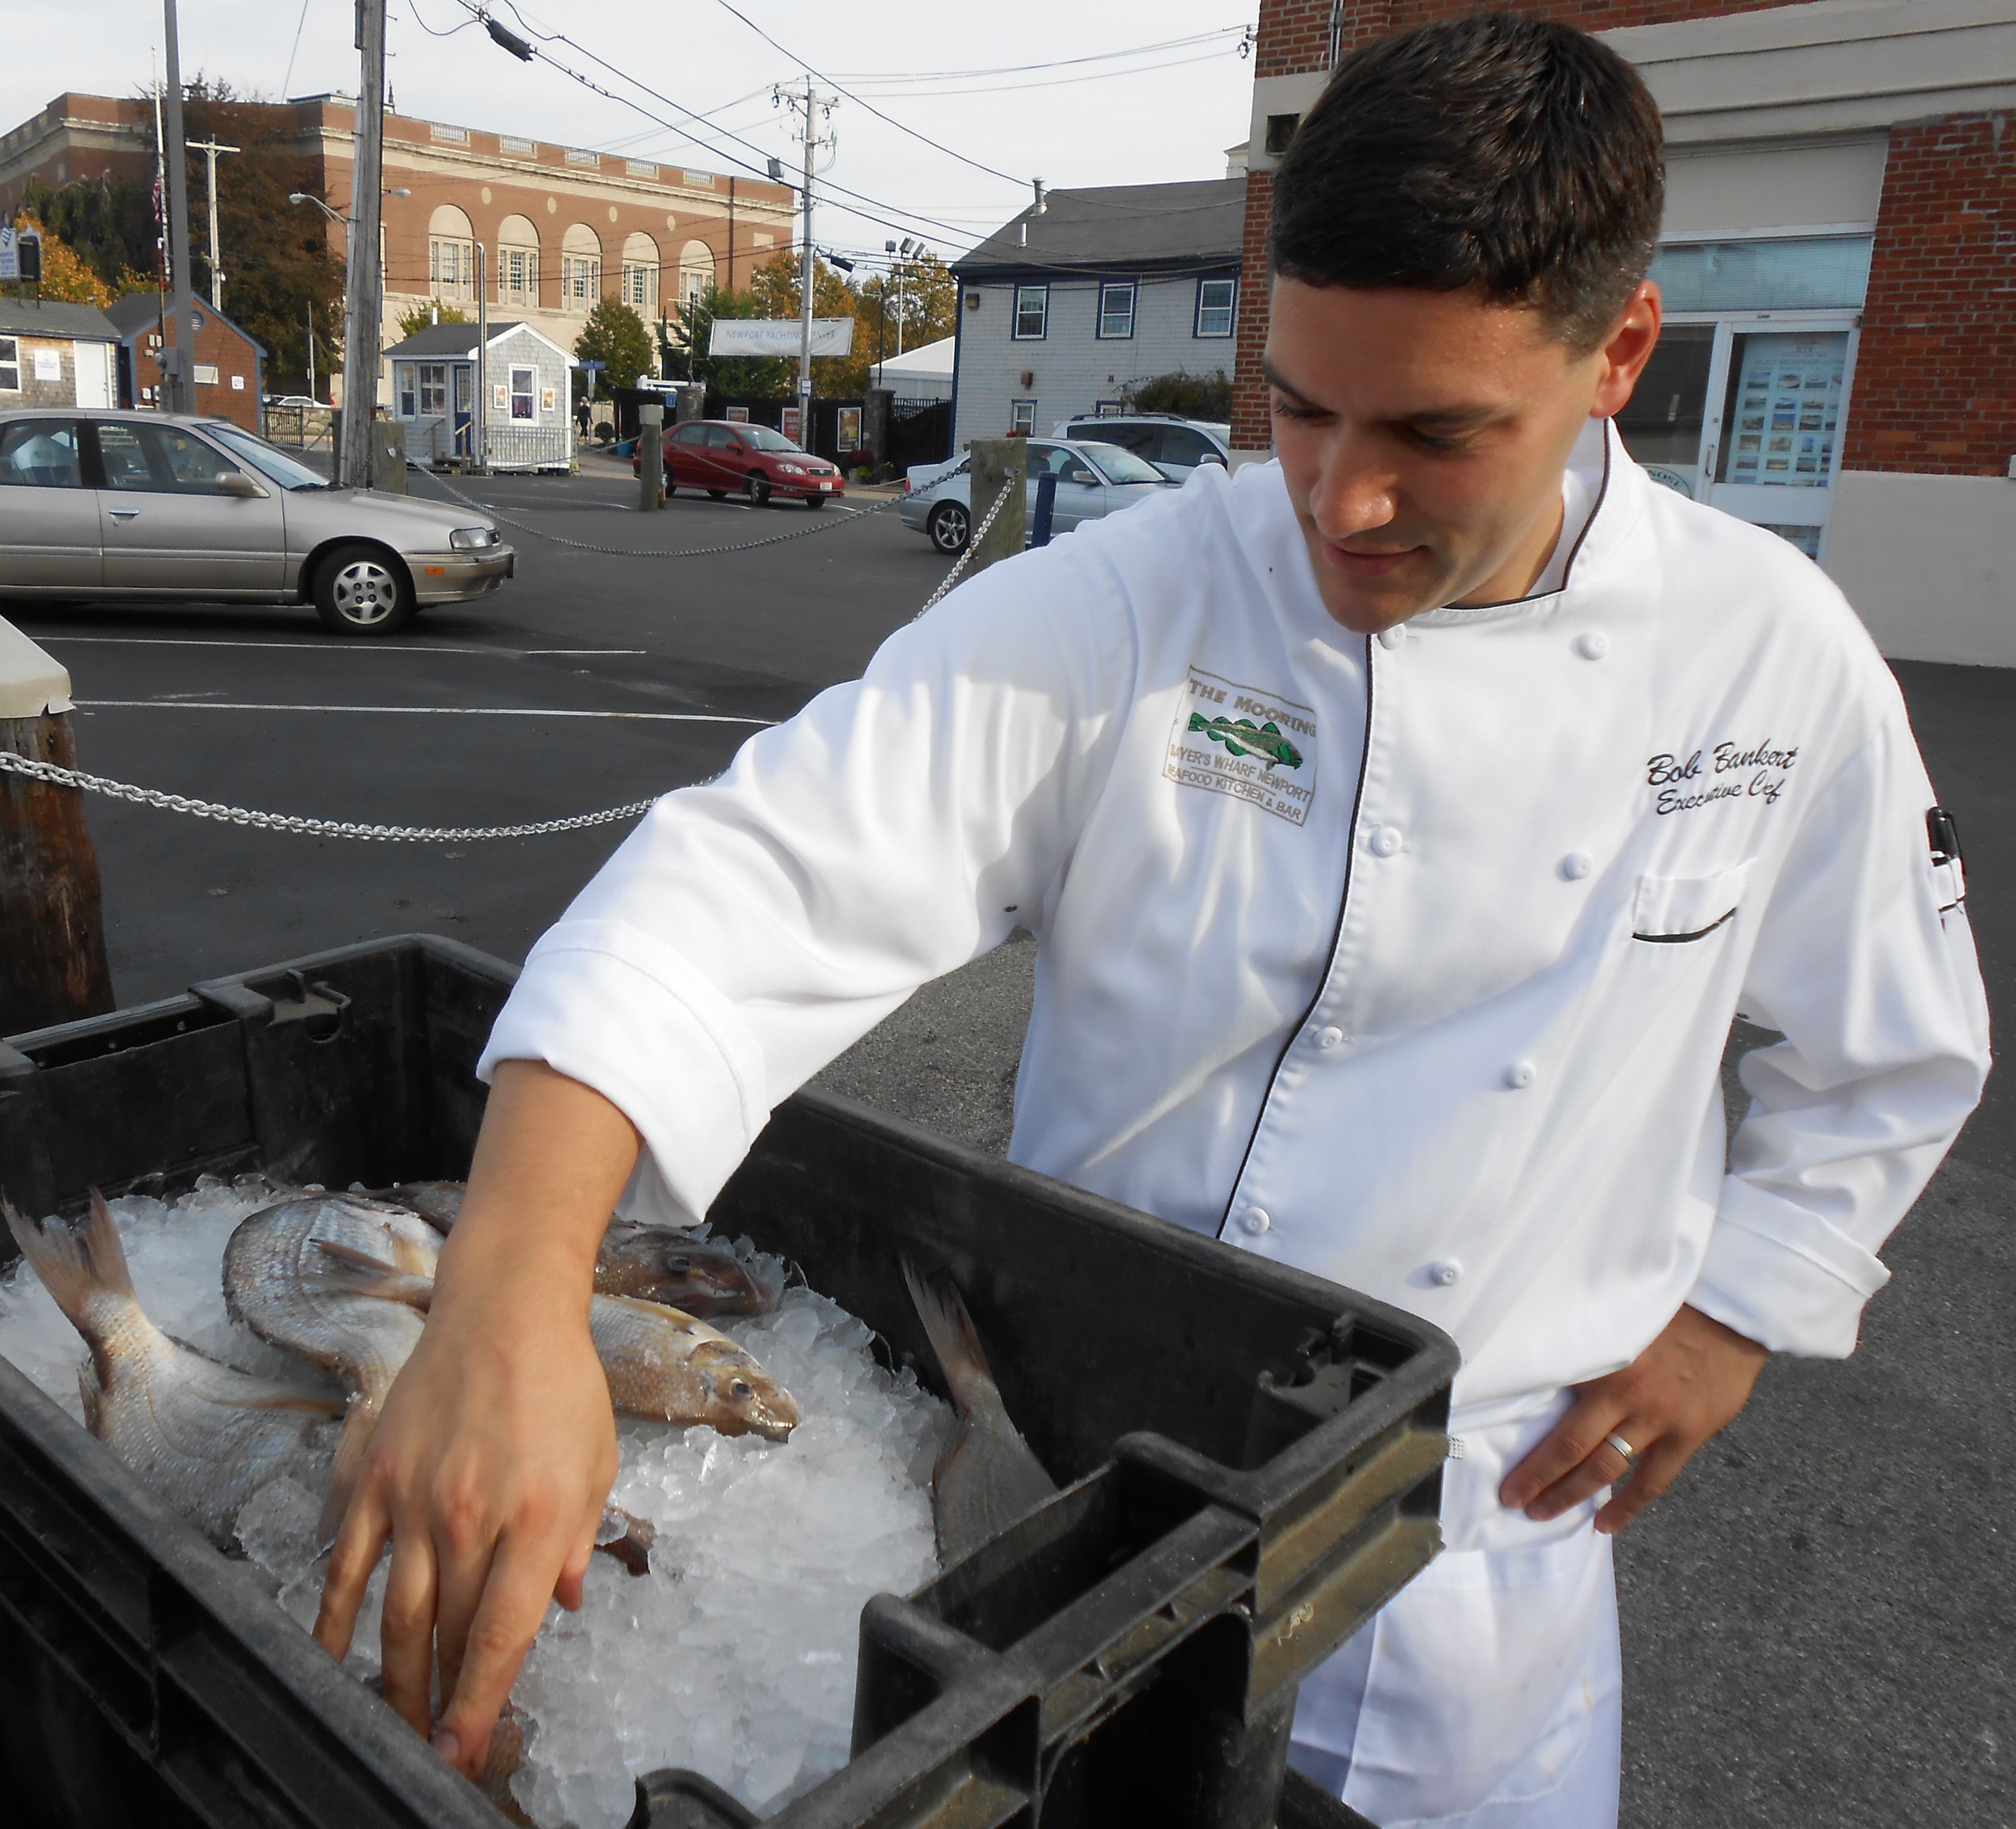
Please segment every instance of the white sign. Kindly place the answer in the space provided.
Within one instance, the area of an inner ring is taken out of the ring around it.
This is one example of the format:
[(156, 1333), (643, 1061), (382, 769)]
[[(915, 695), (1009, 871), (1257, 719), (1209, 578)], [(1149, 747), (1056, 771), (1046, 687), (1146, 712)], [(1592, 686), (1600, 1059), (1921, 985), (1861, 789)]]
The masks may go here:
[[(717, 319), (713, 322), (708, 352), (712, 356), (796, 357), (801, 349), (802, 328), (800, 320)], [(815, 356), (843, 356), (851, 353), (855, 322), (852, 318), (814, 319), (812, 328), (810, 353)]]
[(35, 379), (39, 381), (60, 381), (62, 371), (60, 352), (49, 349), (38, 349), (33, 352)]
[(10, 226), (0, 226), (0, 280), (19, 280), (19, 243), (17, 231)]

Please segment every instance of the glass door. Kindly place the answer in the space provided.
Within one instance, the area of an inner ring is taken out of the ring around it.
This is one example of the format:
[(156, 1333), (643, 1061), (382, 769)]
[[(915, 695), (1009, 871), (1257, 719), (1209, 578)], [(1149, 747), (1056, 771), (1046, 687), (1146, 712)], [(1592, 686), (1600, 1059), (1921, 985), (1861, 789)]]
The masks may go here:
[(1759, 312), (1669, 321), (1632, 398), (1616, 422), (1625, 446), (1656, 481), (1777, 533), (1818, 560), (1831, 511), (1857, 336), (1853, 316)]

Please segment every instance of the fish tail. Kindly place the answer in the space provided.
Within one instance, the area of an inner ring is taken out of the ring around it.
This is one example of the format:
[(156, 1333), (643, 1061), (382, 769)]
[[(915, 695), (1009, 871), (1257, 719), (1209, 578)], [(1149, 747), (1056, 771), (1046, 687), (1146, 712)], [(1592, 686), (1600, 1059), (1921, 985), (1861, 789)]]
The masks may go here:
[(1211, 728), (1209, 721), (1200, 714), (1193, 712), (1190, 715), (1188, 728), (1192, 732), (1202, 731), (1208, 733)]
[(993, 1387), (993, 1381), (984, 1351), (964, 1299), (949, 1278), (941, 1276), (927, 1278), (906, 1256), (901, 1261), (906, 1282), (948, 1383), (963, 1408), (969, 1406), (975, 1387)]
[(318, 1535), (324, 1545), (332, 1542), (345, 1516), (363, 1471), (365, 1453), (377, 1419), (379, 1406), (371, 1398), (361, 1394), (351, 1398), (332, 1464), (331, 1485), (318, 1525)]
[(133, 1301), (132, 1285), (115, 1223), (101, 1195), (94, 1189), (90, 1215), (74, 1228), (56, 1219), (40, 1224), (27, 1220), (13, 1205), (0, 1197), (0, 1213), (19, 1247), (64, 1314), (82, 1331), (85, 1306), (93, 1295), (108, 1291)]
[(431, 1277), (417, 1274), (340, 1241), (317, 1238), (311, 1242), (334, 1263), (326, 1273), (329, 1281), (358, 1294), (404, 1303), (425, 1313), (430, 1307), (435, 1283)]

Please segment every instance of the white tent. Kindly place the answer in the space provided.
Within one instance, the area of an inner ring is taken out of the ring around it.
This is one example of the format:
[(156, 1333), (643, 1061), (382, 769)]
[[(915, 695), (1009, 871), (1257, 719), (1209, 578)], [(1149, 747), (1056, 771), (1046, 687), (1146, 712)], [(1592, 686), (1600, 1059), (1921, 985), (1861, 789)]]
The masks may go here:
[(947, 337), (889, 358), (872, 371), (879, 377), (873, 384), (888, 387), (898, 398), (921, 400), (951, 400), (952, 394), (955, 338)]

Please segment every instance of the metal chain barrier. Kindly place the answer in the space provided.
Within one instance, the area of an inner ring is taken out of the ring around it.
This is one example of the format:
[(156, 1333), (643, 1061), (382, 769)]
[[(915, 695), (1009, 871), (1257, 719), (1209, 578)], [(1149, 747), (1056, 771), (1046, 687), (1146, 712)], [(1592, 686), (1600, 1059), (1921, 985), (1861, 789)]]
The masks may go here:
[(656, 803), (657, 796), (594, 813), (535, 823), (498, 826), (430, 828), (367, 824), (270, 813), (207, 802), (124, 783), (0, 750), (0, 771), (198, 818), (293, 834), (378, 842), (456, 843), (535, 836), (594, 827), (639, 817)]
[[(116, 781), (0, 750), (0, 772), (194, 817), (279, 832), (372, 842), (447, 844), (531, 837), (588, 829), (640, 817), (656, 804), (658, 796), (593, 813), (539, 822), (485, 827), (423, 827), (369, 824), (272, 813), (209, 802)], [(970, 536), (962, 555), (916, 615), (920, 618), (947, 595), (968, 569), (974, 552), (991, 527), (1010, 493), (1005, 488)], [(654, 556), (691, 556), (702, 552), (748, 550), (744, 547), (685, 550)], [(816, 527), (751, 544), (759, 546), (802, 537)], [(548, 535), (542, 536), (587, 550), (615, 551)]]
[(523, 532), (572, 549), (603, 555), (668, 560), (729, 555), (777, 545), (851, 525), (900, 504), (904, 497), (899, 494), (864, 509), (853, 510), (843, 517), (823, 516), (799, 529), (748, 542), (685, 548), (630, 548), (581, 541), (541, 530), (458, 490), (439, 477), (423, 471), (429, 481), (458, 502)]

